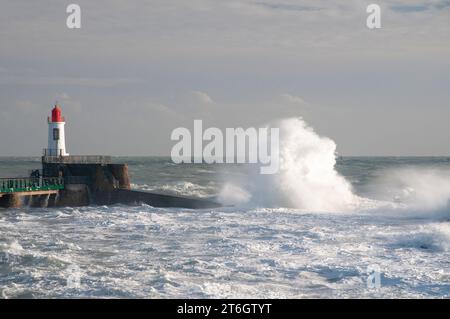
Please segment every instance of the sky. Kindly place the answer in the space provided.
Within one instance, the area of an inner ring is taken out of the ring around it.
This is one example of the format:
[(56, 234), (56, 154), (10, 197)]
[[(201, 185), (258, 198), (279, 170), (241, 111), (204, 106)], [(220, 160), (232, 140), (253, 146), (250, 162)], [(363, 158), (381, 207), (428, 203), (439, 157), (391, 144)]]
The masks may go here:
[[(54, 103), (59, 101), (66, 119), (66, 144), (70, 154), (149, 155), (169, 155), (174, 142), (170, 140), (171, 131), (178, 127), (193, 128), (193, 119), (204, 119), (204, 127), (260, 127), (281, 118), (302, 117), (320, 134), (335, 140), (339, 155), (384, 155), (405, 156), (450, 155), (450, 0), (375, 0), (367, 1), (345, 0), (189, 0), (97, 0), (72, 0), (10, 1), (0, 0), (0, 156), (40, 156), (47, 143), (47, 118)], [(372, 3), (380, 4), (382, 29), (369, 30), (366, 26), (366, 7)], [(66, 8), (71, 2), (81, 6), (81, 29), (68, 29)]]

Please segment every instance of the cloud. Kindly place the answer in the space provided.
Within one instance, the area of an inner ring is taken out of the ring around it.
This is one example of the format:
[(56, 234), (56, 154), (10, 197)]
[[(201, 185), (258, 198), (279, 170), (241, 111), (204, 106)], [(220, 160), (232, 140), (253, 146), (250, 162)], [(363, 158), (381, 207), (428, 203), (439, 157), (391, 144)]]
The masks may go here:
[[(23, 114), (30, 114), (30, 113), (43, 108), (40, 106), (33, 102), (29, 100), (17, 100), (14, 104), (14, 109), (22, 113)], [(13, 110), (9, 110), (12, 112)]]
[(298, 4), (290, 3), (283, 3), (277, 2), (279, 3), (261, 2), (256, 2), (256, 5), (262, 6), (268, 8), (276, 10), (295, 11), (312, 11), (321, 10), (322, 8), (315, 6), (311, 6)]
[(425, 4), (420, 4), (422, 5), (393, 5), (389, 6), (390, 9), (394, 11), (407, 13), (408, 12), (418, 12), (425, 11), (429, 9), (429, 5)]
[(55, 102), (61, 102), (70, 101), (71, 99), (71, 97), (65, 92), (58, 92), (53, 95), (53, 100), (54, 98)]
[(52, 97), (54, 99), (50, 102), (57, 103), (66, 111), (69, 111), (74, 113), (78, 113), (82, 111), (83, 110), (82, 103), (65, 92), (57, 92), (59, 93), (54, 93)]
[(53, 85), (76, 86), (105, 87), (109, 87), (127, 84), (139, 83), (141, 81), (139, 79), (131, 78), (117, 78), (111, 77), (107, 78), (85, 77), (56, 76), (44, 76), (34, 75), (21, 76), (15, 75), (11, 76), (9, 75), (4, 77), (0, 77), (0, 85), (9, 85), (13, 84), (20, 85)]
[(302, 98), (298, 96), (293, 95), (285, 93), (280, 95), (286, 101), (290, 103), (297, 104), (303, 106), (307, 105), (307, 102)]
[(433, 9), (440, 10), (444, 9), (450, 6), (450, 1), (446, 0), (429, 0), (427, 1), (418, 0), (414, 1), (396, 1), (389, 5), (389, 9), (396, 12), (403, 13), (414, 13), (421, 12)]
[(201, 91), (192, 91), (191, 93), (196, 100), (204, 104), (213, 104), (215, 103), (211, 97), (206, 93)]
[(153, 112), (159, 113), (161, 115), (173, 118), (182, 118), (183, 116), (175, 111), (169, 107), (163, 104), (157, 103), (151, 103), (147, 105), (149, 109)]
[[(82, 29), (69, 32), (63, 23), (64, 13), (59, 12), (53, 5), (38, 7), (38, 12), (25, 14), (30, 8), (13, 4), (3, 5), (0, 14), (0, 42), (12, 44), (3, 48), (1, 55), (31, 57), (31, 52), (39, 52), (43, 59), (62, 61), (69, 51), (72, 57), (82, 57), (102, 62), (120, 57), (124, 60), (143, 60), (148, 62), (149, 57), (168, 59), (172, 56), (182, 63), (188, 61), (193, 57), (200, 59), (210, 59), (216, 55), (245, 57), (251, 58), (256, 52), (266, 56), (273, 52), (281, 53), (287, 49), (305, 56), (315, 57), (318, 53), (323, 54), (343, 52), (347, 55), (359, 56), (361, 49), (368, 53), (376, 49), (379, 55), (389, 55), (392, 49), (413, 51), (419, 53), (433, 46), (448, 50), (449, 27), (448, 20), (449, 0), (405, 1), (379, 0), (382, 10), (383, 27), (383, 39), (374, 38), (375, 33), (367, 33), (365, 23), (367, 2), (335, 0), (285, 0), (281, 1), (251, 0), (209, 1), (205, 0), (181, 1), (154, 0), (149, 2), (124, 1), (112, 0), (105, 6), (90, 1), (80, 0), (83, 23)], [(38, 41), (33, 41), (32, 35), (37, 26), (41, 35)], [(441, 13), (426, 8), (441, 9)], [(411, 30), (405, 37), (405, 29)], [(103, 45), (97, 45), (100, 38)], [(422, 22), (427, 17), (427, 24)], [(430, 10), (434, 15), (431, 19)], [(385, 13), (385, 8), (391, 12)]]

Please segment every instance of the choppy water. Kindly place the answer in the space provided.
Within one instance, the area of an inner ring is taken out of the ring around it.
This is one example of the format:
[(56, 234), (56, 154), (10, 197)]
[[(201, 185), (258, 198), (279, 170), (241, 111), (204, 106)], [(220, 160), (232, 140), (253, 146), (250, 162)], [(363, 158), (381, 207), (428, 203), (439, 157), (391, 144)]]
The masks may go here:
[[(361, 199), (353, 209), (334, 212), (323, 212), (263, 205), (251, 199), (234, 207), (199, 210), (154, 208), (146, 205), (134, 207), (125, 206), (42, 209), (0, 210), (0, 293), (4, 298), (25, 297), (127, 297), (150, 298), (185, 297), (225, 298), (230, 297), (274, 298), (327, 297), (409, 297), (448, 298), (450, 294), (450, 211), (448, 203), (450, 196), (450, 158), (339, 158), (336, 169), (352, 184), (353, 191)], [(135, 188), (161, 190), (186, 195), (207, 196), (218, 195), (230, 180), (241, 182), (239, 190), (247, 187), (251, 180), (244, 165), (175, 165), (165, 158), (122, 158), (115, 161), (129, 163)], [(2, 158), (0, 162), (0, 176), (19, 176), (40, 165), (38, 158)], [(381, 286), (377, 290), (367, 287), (368, 267), (380, 269)], [(250, 192), (253, 199), (259, 196)]]

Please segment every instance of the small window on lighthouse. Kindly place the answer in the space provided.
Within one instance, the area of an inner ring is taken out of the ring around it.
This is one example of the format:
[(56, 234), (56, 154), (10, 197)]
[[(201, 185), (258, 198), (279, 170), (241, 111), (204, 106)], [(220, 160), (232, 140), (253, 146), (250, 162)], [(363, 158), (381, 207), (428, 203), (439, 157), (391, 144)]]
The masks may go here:
[(58, 128), (54, 128), (53, 131), (53, 140), (59, 140), (60, 138), (60, 132)]

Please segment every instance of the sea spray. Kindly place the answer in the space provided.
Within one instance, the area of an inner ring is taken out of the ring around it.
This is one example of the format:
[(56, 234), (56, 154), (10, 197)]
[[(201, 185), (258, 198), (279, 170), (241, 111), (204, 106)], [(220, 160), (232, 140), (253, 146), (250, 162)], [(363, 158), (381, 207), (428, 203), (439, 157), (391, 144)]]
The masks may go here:
[(445, 213), (450, 211), (450, 169), (427, 167), (411, 166), (385, 169), (378, 173), (378, 177), (371, 181), (367, 187), (370, 192), (369, 196), (379, 200), (390, 201), (400, 204), (411, 212), (428, 212)]
[(227, 182), (223, 187), (218, 196), (218, 201), (227, 205), (241, 205), (247, 203), (251, 200), (252, 194), (247, 191), (243, 188), (232, 183)]
[(234, 196), (229, 189), (233, 189), (240, 194), (247, 193), (242, 185), (233, 185), (227, 184), (219, 196), (223, 203), (228, 204), (237, 198), (242, 200), (240, 204), (251, 204), (265, 206), (279, 206), (290, 207), (312, 211), (337, 211), (348, 210), (358, 198), (353, 194), (351, 184), (335, 170), (336, 158), (336, 144), (329, 138), (320, 136), (301, 118), (292, 118), (281, 120), (271, 126), (280, 128), (280, 169), (277, 174), (269, 175), (252, 174), (251, 182), (247, 186), (252, 196)]

